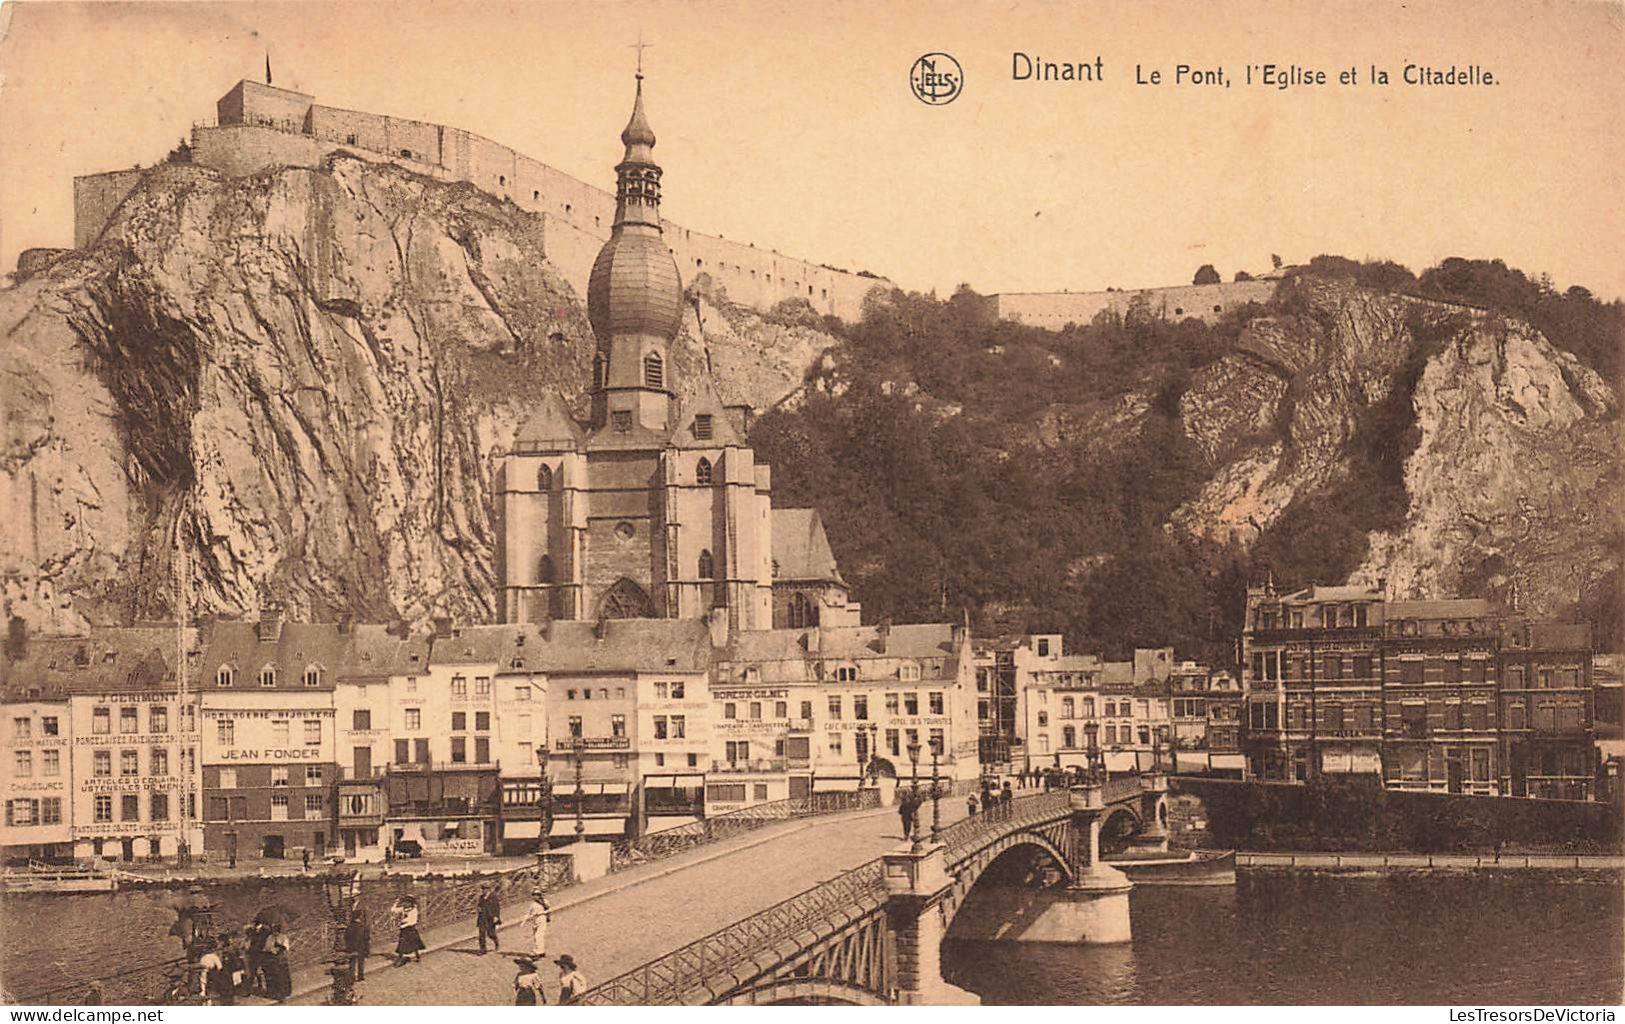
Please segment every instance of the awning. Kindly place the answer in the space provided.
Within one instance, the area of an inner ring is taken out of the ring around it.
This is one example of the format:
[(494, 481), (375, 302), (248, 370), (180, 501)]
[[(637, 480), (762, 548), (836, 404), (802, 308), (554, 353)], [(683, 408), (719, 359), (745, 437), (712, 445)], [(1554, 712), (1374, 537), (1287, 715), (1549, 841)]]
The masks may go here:
[(503, 838), (508, 839), (521, 839), (540, 838), (541, 832), (541, 820), (519, 820), (517, 821), (507, 821), (503, 823)]
[(459, 822), (455, 821), (447, 821), (443, 827), (446, 830), (455, 830), (459, 828)]
[(630, 784), (626, 782), (604, 782), (602, 786), (601, 792), (606, 795), (623, 795), (628, 793), (630, 789)]
[(1244, 755), (1237, 753), (1216, 753), (1211, 755), (1211, 765), (1212, 769), (1235, 770), (1244, 769), (1245, 761)]
[(818, 778), (813, 781), (812, 792), (851, 792), (858, 790), (860, 780), (856, 778)]
[(643, 785), (645, 789), (658, 788), (673, 788), (675, 784), (674, 776), (669, 775), (652, 775), (643, 777)]
[[(585, 827), (583, 834), (587, 836), (624, 836), (626, 825), (625, 819), (600, 819), (586, 818), (582, 823)], [(554, 820), (549, 833), (549, 837), (568, 837), (576, 835), (576, 819), (571, 817)]]

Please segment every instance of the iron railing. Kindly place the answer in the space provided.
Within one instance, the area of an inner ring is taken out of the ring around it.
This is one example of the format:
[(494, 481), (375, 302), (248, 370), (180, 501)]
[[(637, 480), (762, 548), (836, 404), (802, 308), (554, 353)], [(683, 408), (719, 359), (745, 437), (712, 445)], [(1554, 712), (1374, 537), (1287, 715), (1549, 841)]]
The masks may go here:
[(762, 951), (803, 932), (832, 930), (837, 922), (849, 922), (883, 906), (886, 897), (883, 860), (878, 858), (610, 980), (590, 990), (581, 1001), (588, 1005), (667, 1005), (688, 1003), (690, 994), (705, 988), (706, 979), (728, 975), (734, 968), (756, 958)]
[(620, 871), (654, 859), (665, 857), (702, 845), (739, 835), (777, 822), (824, 814), (878, 807), (878, 789), (865, 789), (857, 791), (831, 792), (759, 804), (669, 829), (634, 838), (617, 841), (612, 848), (610, 871)]

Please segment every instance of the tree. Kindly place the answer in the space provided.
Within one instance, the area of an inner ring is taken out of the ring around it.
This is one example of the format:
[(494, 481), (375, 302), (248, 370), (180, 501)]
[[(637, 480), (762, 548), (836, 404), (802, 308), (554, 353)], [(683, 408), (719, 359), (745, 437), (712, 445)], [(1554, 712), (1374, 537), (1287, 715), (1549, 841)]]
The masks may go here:
[(1193, 280), (1193, 284), (1197, 285), (1216, 284), (1221, 282), (1221, 277), (1212, 264), (1205, 264), (1196, 271)]

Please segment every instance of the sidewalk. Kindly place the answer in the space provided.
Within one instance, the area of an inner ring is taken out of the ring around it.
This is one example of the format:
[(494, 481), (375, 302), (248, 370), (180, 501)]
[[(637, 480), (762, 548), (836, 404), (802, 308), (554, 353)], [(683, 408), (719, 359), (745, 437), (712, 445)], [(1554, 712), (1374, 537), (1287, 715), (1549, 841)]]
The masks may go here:
[(1538, 854), (1463, 854), (1282, 852), (1278, 853), (1239, 851), (1236, 856), (1237, 867), (1323, 869), (1448, 869), (1523, 870), (1625, 870), (1625, 856)]
[(455, 876), (489, 874), (534, 864), (534, 856), (487, 856), (474, 857), (406, 858), (397, 859), (391, 864), (364, 862), (346, 862), (335, 865), (327, 861), (313, 861), (310, 870), (304, 871), (299, 861), (254, 860), (241, 862), (234, 868), (219, 864), (204, 864), (181, 868), (170, 865), (111, 864), (124, 875), (135, 876), (149, 883), (182, 886), (197, 882), (297, 878), (318, 879), (330, 869), (353, 870), (362, 878), (433, 875)]
[[(547, 959), (568, 953), (576, 959), (590, 987), (662, 955), (880, 856), (903, 841), (897, 811), (886, 807), (776, 825), (560, 891), (554, 904)], [(422, 962), (393, 968), (386, 952), (373, 955), (365, 980), (357, 984), (358, 1000), (369, 1005), (511, 1005), (516, 967), (507, 954), (531, 951), (521, 923), (524, 903), (504, 908), (503, 954), (479, 955), (473, 919), (429, 930), (422, 936), (429, 947)], [(330, 980), (319, 966), (295, 974), (293, 1003), (315, 1005), (325, 1000)], [(964, 800), (951, 797), (941, 805), (943, 826), (965, 817)], [(553, 998), (558, 970), (549, 963), (538, 965)], [(394, 936), (375, 934), (376, 949), (392, 950)]]

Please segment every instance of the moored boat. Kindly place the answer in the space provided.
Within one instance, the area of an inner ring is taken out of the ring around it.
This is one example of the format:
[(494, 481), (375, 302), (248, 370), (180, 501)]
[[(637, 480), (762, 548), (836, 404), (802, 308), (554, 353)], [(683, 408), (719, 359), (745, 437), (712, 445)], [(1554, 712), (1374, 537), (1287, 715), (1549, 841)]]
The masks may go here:
[(1234, 885), (1236, 881), (1236, 859), (1234, 851), (1195, 850), (1170, 850), (1105, 856), (1104, 861), (1121, 871), (1136, 885), (1171, 885), (1204, 886)]

